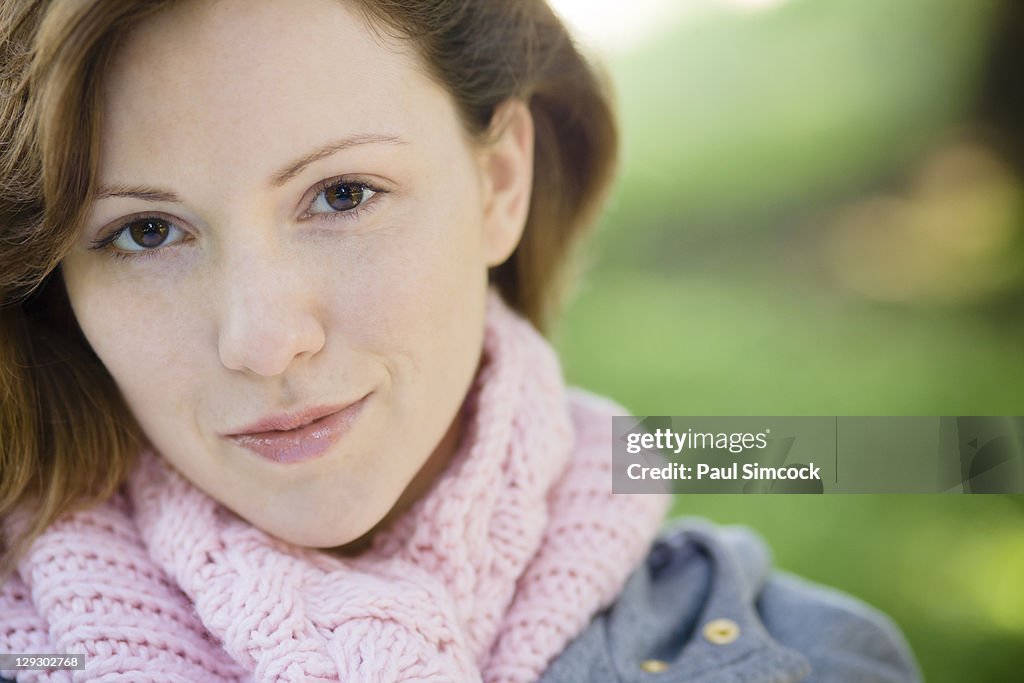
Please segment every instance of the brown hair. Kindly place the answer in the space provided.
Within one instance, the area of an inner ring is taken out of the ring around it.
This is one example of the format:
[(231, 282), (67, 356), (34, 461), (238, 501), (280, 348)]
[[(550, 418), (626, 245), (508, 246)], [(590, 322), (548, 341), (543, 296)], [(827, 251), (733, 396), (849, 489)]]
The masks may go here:
[[(63, 513), (95, 504), (109, 496), (125, 477), (138, 445), (138, 431), (114, 383), (77, 328), (66, 300), (58, 266), (77, 234), (94, 191), (98, 155), (100, 82), (121, 35), (168, 3), (125, 0), (0, 0), (0, 473), (0, 520), (26, 507), (31, 524), (0, 536), (0, 581), (35, 537)], [(532, 200), (523, 237), (511, 259), (491, 271), (491, 279), (511, 305), (544, 330), (561, 297), (570, 249), (591, 221), (609, 183), (616, 156), (618, 131), (605, 86), (544, 0), (350, 0), (375, 29), (412, 42), (432, 76), (452, 94), (466, 129), (482, 141), (498, 105), (512, 97), (528, 102), (534, 121), (536, 141)]]

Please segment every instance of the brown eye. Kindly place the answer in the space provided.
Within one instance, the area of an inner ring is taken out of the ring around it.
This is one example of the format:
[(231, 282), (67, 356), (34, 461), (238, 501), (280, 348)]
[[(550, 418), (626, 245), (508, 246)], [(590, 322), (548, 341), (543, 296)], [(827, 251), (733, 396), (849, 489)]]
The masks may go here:
[(309, 213), (314, 215), (319, 214), (335, 214), (353, 211), (376, 194), (375, 190), (360, 182), (339, 182), (325, 187), (316, 197), (310, 209)]
[(363, 199), (363, 186), (347, 183), (341, 183), (326, 188), (324, 196), (327, 203), (333, 210), (342, 211), (349, 210), (359, 205)]
[(158, 217), (145, 217), (129, 222), (110, 238), (103, 240), (102, 244), (120, 252), (136, 252), (153, 251), (157, 249), (181, 242), (185, 239), (186, 233), (169, 221)]
[(127, 226), (127, 230), (132, 241), (140, 247), (151, 249), (160, 246), (165, 242), (170, 231), (170, 227), (167, 222), (159, 219), (144, 219), (133, 222)]

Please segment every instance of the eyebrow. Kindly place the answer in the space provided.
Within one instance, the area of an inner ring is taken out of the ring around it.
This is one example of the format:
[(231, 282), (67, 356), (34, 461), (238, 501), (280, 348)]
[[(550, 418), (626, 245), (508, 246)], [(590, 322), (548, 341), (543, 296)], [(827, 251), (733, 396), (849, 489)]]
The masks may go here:
[(279, 187), (297, 175), (310, 164), (344, 149), (362, 145), (375, 144), (386, 144), (405, 145), (406, 141), (396, 136), (379, 134), (358, 134), (330, 142), (302, 157), (272, 176), (272, 186)]
[[(332, 141), (301, 157), (273, 175), (271, 182), (274, 187), (279, 187), (297, 175), (310, 164), (344, 149), (368, 144), (382, 144), (405, 145), (406, 141), (397, 136), (378, 134), (359, 134)], [(175, 193), (148, 186), (113, 185), (100, 187), (95, 196), (96, 200), (119, 197), (140, 199), (144, 201), (176, 203), (183, 203)]]
[(181, 203), (181, 200), (172, 192), (144, 186), (114, 185), (112, 186), (103, 186), (99, 188), (95, 196), (96, 200), (114, 197), (122, 197), (135, 198), (147, 201), (160, 202)]

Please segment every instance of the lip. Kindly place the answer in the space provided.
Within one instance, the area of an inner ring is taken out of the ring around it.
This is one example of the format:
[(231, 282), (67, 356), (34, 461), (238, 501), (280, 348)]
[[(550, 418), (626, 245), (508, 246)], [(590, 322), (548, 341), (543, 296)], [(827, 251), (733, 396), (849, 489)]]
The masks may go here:
[(231, 433), (223, 435), (223, 438), (264, 458), (279, 463), (292, 463), (308, 461), (323, 455), (348, 432), (364, 406), (369, 394), (354, 402), (331, 406), (318, 406), (294, 413), (274, 415), (260, 420)]

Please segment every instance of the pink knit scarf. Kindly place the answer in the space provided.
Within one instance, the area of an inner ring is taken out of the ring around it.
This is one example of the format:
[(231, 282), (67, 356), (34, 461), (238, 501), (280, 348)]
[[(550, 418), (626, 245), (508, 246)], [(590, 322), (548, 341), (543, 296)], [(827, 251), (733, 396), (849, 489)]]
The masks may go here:
[(663, 496), (623, 496), (610, 493), (610, 415), (622, 409), (581, 393), (567, 394), (556, 357), (546, 342), (493, 293), (489, 300), (483, 364), (465, 404), (467, 428), (458, 451), (427, 493), (355, 559), (344, 559), (286, 543), (250, 525), (188, 482), (158, 456), (144, 452), (123, 489), (103, 505), (63, 518), (35, 542), (13, 579), (0, 589), (0, 653), (86, 653), (85, 672), (13, 673), (21, 681), (399, 681), (534, 681), (597, 611), (613, 601), (630, 570), (639, 562), (658, 528), (668, 500)]

